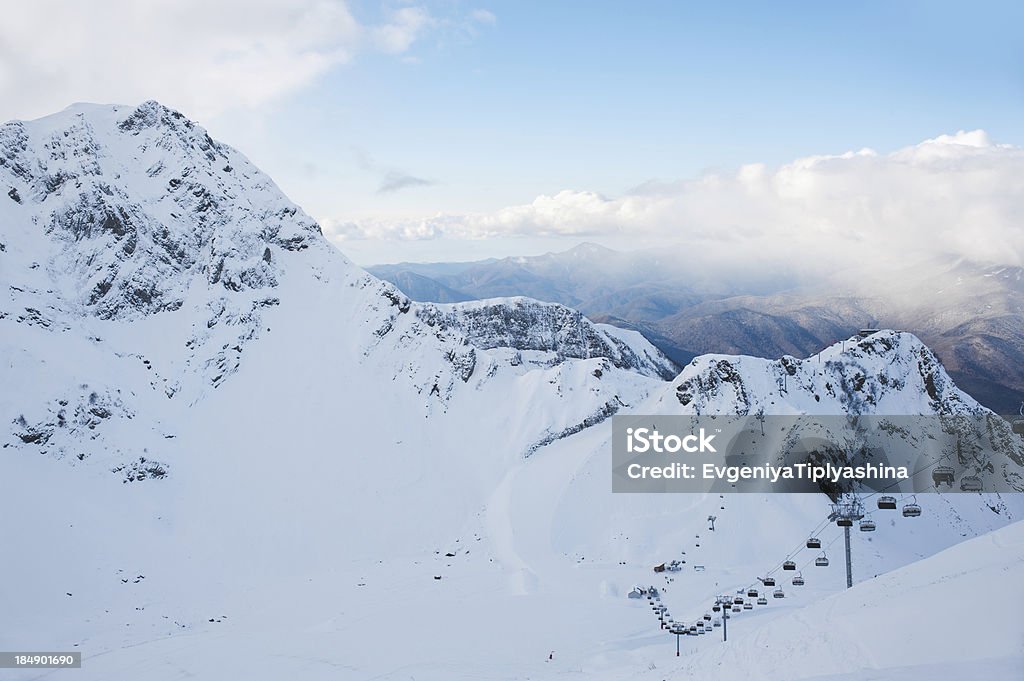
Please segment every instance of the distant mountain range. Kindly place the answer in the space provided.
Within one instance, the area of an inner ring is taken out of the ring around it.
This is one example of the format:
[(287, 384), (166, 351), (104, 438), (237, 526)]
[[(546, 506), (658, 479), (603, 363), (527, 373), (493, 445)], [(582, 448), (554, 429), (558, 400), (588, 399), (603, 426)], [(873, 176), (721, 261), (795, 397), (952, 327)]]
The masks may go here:
[(451, 302), (521, 295), (574, 307), (596, 321), (639, 331), (680, 365), (703, 353), (722, 352), (772, 358), (787, 354), (805, 358), (865, 327), (899, 328), (916, 334), (935, 351), (958, 384), (991, 409), (1001, 413), (1016, 413), (1024, 397), (1024, 270), (1014, 267), (995, 267), (951, 258), (908, 267), (898, 283), (866, 275), (857, 283), (818, 282), (814, 285), (778, 276), (743, 281), (694, 278), (681, 266), (679, 254), (668, 251), (620, 252), (587, 242), (565, 252), (464, 263), (406, 263), (368, 267), (368, 271), (391, 282), (415, 301)]

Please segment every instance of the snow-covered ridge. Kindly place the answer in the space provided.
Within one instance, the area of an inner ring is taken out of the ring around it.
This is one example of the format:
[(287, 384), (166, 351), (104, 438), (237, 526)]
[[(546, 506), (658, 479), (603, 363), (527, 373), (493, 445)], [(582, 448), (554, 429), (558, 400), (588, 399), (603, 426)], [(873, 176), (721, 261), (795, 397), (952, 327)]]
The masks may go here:
[(477, 347), (485, 349), (501, 347), (519, 350), (553, 353), (559, 358), (587, 359), (601, 357), (607, 358), (617, 367), (667, 379), (675, 376), (676, 366), (639, 333), (592, 322), (578, 311), (555, 303), (547, 303), (523, 297), (509, 297), (449, 304), (418, 304), (416, 314), (430, 326), (459, 329)]
[[(951, 456), (970, 475), (981, 476), (999, 489), (1024, 491), (1024, 441), (1012, 431), (1011, 424), (956, 387), (931, 350), (911, 333), (883, 330), (864, 337), (857, 336), (824, 349), (820, 353), (802, 360), (789, 356), (774, 360), (745, 356), (705, 355), (694, 358), (677, 378), (628, 412), (636, 415), (835, 416), (899, 417), (885, 422), (900, 426), (881, 429), (875, 438), (862, 439), (855, 428), (825, 426), (817, 431), (816, 419), (787, 421), (782, 431), (773, 428), (759, 450), (773, 465), (804, 456), (800, 443), (804, 437), (818, 437), (825, 432), (834, 444), (819, 452), (835, 465), (849, 465), (862, 446), (877, 447), (895, 457), (917, 457), (927, 450), (940, 457)], [(704, 460), (724, 465), (728, 454), (720, 453)], [(912, 460), (900, 459), (898, 465), (915, 465)]]
[(853, 338), (826, 348), (816, 355), (803, 360), (788, 356), (775, 361), (747, 356), (705, 355), (695, 358), (673, 382), (671, 399), (666, 395), (664, 401), (677, 403), (672, 412), (694, 414), (880, 414), (884, 415), (981, 414), (988, 411), (955, 385), (933, 353), (914, 334), (884, 330), (864, 338)]

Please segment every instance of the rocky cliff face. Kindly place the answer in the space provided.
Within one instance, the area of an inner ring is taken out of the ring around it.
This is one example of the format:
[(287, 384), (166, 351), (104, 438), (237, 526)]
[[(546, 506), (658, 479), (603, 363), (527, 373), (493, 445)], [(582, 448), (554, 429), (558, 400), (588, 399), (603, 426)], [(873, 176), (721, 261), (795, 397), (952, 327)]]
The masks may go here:
[(422, 304), (417, 307), (417, 315), (430, 326), (461, 331), (473, 345), (482, 348), (504, 348), (553, 354), (552, 359), (573, 358), (578, 359), (607, 358), (617, 367), (667, 379), (675, 375), (678, 368), (638, 333), (593, 323), (578, 311), (557, 304), (545, 303), (527, 298), (515, 297), (444, 305)]
[(192, 284), (198, 281), (210, 286), (211, 293), (272, 288), (280, 277), (280, 252), (303, 250), (319, 242), (319, 227), (285, 198), (272, 182), (232, 148), (213, 141), (201, 127), (153, 101), (135, 108), (84, 106), (32, 123), (12, 122), (0, 127), (0, 177), (9, 201), (2, 214), (6, 229), (17, 228), (47, 237), (22, 241), (22, 255), (44, 269), (58, 286), (54, 292), (67, 308), (106, 319), (126, 319), (181, 308)]

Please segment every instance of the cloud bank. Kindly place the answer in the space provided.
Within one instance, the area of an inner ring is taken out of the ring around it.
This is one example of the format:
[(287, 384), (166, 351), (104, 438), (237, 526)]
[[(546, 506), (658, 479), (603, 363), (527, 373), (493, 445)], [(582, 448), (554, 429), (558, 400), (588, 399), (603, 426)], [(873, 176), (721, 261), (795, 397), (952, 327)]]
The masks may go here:
[(855, 260), (883, 260), (898, 264), (903, 257), (954, 254), (974, 260), (1011, 265), (1024, 265), (1024, 148), (993, 143), (982, 130), (940, 136), (884, 155), (867, 148), (842, 154), (801, 158), (777, 168), (750, 163), (729, 174), (707, 174), (694, 179), (670, 183), (650, 182), (616, 198), (585, 191), (567, 190), (489, 213), (435, 216), (416, 220), (327, 222), (326, 229), (340, 241), (355, 239), (473, 239), (513, 236), (542, 236), (634, 238), (678, 244), (691, 252), (719, 260), (817, 263), (819, 267), (855, 265)]
[[(133, 103), (154, 98), (201, 120), (235, 107), (252, 108), (299, 91), (333, 68), (368, 50), (402, 56), (426, 35), (451, 21), (435, 19), (424, 7), (410, 6), (387, 10), (379, 24), (362, 25), (343, 0), (170, 0), (68, 2), (64, 0), (34, 0), (6, 4), (0, 24), (0, 120), (37, 117), (63, 109), (72, 102)], [(481, 23), (470, 13), (463, 21)]]

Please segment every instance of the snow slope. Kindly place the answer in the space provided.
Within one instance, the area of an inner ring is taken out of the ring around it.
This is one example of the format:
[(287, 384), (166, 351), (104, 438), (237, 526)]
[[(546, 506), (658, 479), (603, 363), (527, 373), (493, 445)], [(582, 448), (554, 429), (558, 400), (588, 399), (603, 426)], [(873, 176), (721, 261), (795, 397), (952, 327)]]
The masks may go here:
[[(826, 497), (610, 494), (610, 414), (696, 409), (678, 397), (701, 377), (701, 409), (750, 408), (789, 414), (809, 409), (824, 386), (808, 366), (784, 380), (808, 381), (806, 390), (772, 388), (778, 364), (750, 358), (701, 357), (670, 383), (662, 380), (671, 364), (637, 334), (593, 324), (567, 308), (517, 298), (451, 305), (419, 305), (351, 264), (322, 238), (316, 225), (238, 152), (210, 139), (199, 126), (154, 102), (136, 108), (80, 105), (48, 118), (0, 127), (0, 324), (0, 424), (0, 512), (6, 536), (0, 568), (0, 605), (18, 626), (0, 628), (0, 650), (82, 650), (81, 679), (363, 679), (542, 678), (574, 673), (627, 677), (662, 659), (671, 645), (644, 604), (625, 597), (632, 585), (655, 583), (651, 565), (686, 554), (688, 571), (656, 577), (665, 601), (680, 618), (700, 616), (714, 593), (743, 586), (802, 542), (828, 510)], [(954, 495), (921, 500), (926, 514), (913, 522), (894, 518), (873, 537), (855, 537), (859, 582), (1020, 518), (1024, 505), (1016, 496)], [(931, 365), (915, 338), (889, 333), (890, 354), (838, 347), (826, 351), (841, 376), (861, 366), (859, 413), (925, 413), (980, 408)], [(768, 609), (777, 614), (808, 606), (844, 587), (842, 571), (830, 568), (809, 579), (806, 591)], [(821, 408), (852, 412), (854, 403), (839, 394)], [(55, 671), (12, 672), (12, 678), (54, 678)], [(719, 517), (714, 534), (705, 530), (711, 513)]]
[(640, 674), (631, 678), (800, 679), (871, 679), (875, 681), (913, 679), (1012, 679), (1024, 677), (1024, 623), (1019, 610), (1024, 601), (1024, 521), (1004, 528), (965, 542), (923, 560), (764, 623), (732, 628), (729, 643), (705, 649), (652, 673)]

